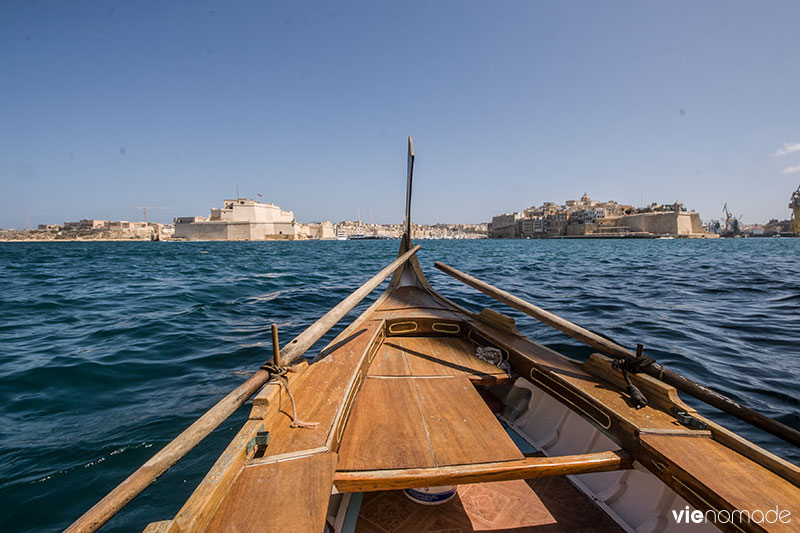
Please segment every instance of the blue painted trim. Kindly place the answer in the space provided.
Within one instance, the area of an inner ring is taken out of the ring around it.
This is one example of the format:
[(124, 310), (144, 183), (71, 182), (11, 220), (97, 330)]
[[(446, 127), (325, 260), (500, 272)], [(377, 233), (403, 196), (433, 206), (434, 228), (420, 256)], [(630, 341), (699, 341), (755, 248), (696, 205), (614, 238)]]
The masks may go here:
[(352, 493), (350, 499), (342, 527), (342, 533), (354, 533), (363, 499), (363, 493)]

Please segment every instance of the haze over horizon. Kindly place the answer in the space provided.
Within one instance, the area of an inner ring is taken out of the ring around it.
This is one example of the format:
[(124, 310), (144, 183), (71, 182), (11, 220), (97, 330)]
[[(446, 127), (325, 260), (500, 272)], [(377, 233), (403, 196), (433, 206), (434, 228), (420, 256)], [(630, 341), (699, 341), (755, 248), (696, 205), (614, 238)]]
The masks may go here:
[(225, 198), (240, 196), (276, 203), (304, 222), (361, 218), (383, 223), (399, 223), (404, 215), (406, 136), (413, 136), (417, 158), (413, 213), (415, 223), (476, 223), (547, 201), (562, 202), (582, 196), (636, 205), (681, 202), (707, 220), (721, 218), (724, 203), (747, 224), (790, 218), (789, 198), (800, 182), (800, 73), (791, 58), (800, 45), (800, 2), (503, 2), (322, 3), (103, 2), (11, 1), (0, 7), (0, 228), (32, 226), (84, 218), (142, 220), (141, 206), (148, 206), (148, 220), (167, 222), (175, 216), (205, 216)]

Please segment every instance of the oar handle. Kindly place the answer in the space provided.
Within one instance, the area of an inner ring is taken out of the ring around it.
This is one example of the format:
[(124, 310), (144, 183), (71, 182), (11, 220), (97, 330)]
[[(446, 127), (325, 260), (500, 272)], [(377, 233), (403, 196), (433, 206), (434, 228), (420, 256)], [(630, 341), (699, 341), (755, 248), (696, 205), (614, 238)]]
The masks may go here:
[[(244, 383), (221, 400), (114, 489), (65, 530), (67, 532), (92, 532), (98, 529), (208, 435), (242, 405), (270, 379), (270, 372), (260, 369)], [(394, 261), (365, 283), (290, 342), (280, 353), (283, 365), (290, 365), (304, 354), (307, 350), (382, 282), (407, 261), (421, 248), (417, 245)]]
[[(443, 263), (437, 261), (434, 266), (443, 272), (488, 295), (616, 359), (633, 359), (637, 355), (629, 350), (601, 336), (543, 309)], [(795, 445), (800, 447), (800, 432), (780, 422), (739, 403), (724, 395), (706, 387), (683, 375), (668, 369), (657, 363), (653, 363), (644, 368), (644, 372), (662, 381), (752, 425)]]

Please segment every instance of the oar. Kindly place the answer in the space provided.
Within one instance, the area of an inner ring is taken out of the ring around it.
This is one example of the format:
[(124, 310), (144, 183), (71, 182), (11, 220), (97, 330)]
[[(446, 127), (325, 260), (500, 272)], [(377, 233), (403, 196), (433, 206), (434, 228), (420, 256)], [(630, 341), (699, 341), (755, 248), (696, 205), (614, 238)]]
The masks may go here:
[[(242, 405), (270, 379), (271, 374), (263, 368), (221, 400), (114, 489), (64, 531), (71, 532), (87, 532), (96, 531), (120, 510), (208, 435)], [(383, 281), (406, 262), (421, 248), (417, 245), (394, 261), (329, 311), (284, 347), (280, 352), (282, 365), (288, 366), (296, 360)]]
[[(449, 266), (437, 261), (434, 267), (480, 291), (616, 359), (633, 359), (637, 356), (632, 351), (545, 310)], [(758, 412), (731, 399), (657, 363), (653, 363), (645, 367), (642, 371), (721, 410), (770, 433), (796, 446), (800, 446), (800, 432), (780, 422)]]

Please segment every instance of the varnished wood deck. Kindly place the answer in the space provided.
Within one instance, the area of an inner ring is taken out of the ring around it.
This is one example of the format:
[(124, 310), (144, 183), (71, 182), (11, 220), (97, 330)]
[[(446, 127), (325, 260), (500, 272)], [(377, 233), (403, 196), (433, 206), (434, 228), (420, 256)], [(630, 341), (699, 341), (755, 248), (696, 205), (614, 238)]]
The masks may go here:
[[(322, 531), (325, 521), (325, 514), (330, 496), (330, 491), (336, 460), (335, 453), (323, 453), (281, 462), (246, 466), (228, 495), (221, 503), (206, 532), (295, 531)], [(303, 480), (303, 483), (291, 483), (286, 480)]]
[(442, 309), (446, 309), (445, 305), (428, 292), (418, 287), (410, 286), (405, 286), (397, 289), (389, 296), (385, 300), (380, 307), (380, 310), (392, 310), (421, 308)]
[[(787, 480), (781, 478), (763, 467), (748, 460), (742, 456), (708, 437), (694, 437), (679, 435), (641, 435), (643, 447), (660, 460), (666, 480), (690, 486), (712, 505), (719, 509), (758, 509), (764, 511), (778, 507), (796, 518), (800, 513), (800, 489)], [(793, 518), (791, 523), (778, 522), (769, 525), (768, 531), (797, 532), (798, 527)]]
[(454, 376), (425, 378), (403, 377), (369, 377), (365, 380), (346, 427), (339, 452), (338, 471), (421, 468), (519, 459), (523, 457), (467, 378)]
[(370, 322), (353, 334), (336, 350), (334, 356), (325, 358), (310, 366), (294, 386), (292, 390), (299, 420), (319, 423), (319, 427), (312, 430), (291, 428), (291, 404), (287, 395), (282, 393), (281, 409), (270, 425), (271, 439), (266, 455), (271, 456), (324, 446), (329, 437), (336, 414), (348, 391), (353, 373), (363, 362), (363, 355), (376, 333), (382, 326), (382, 322)]
[(467, 376), (473, 381), (479, 383), (493, 384), (507, 381), (508, 375), (506, 371), (475, 357), (476, 345), (460, 337), (391, 337), (386, 339), (367, 372), (369, 376), (422, 377), (445, 376)]

